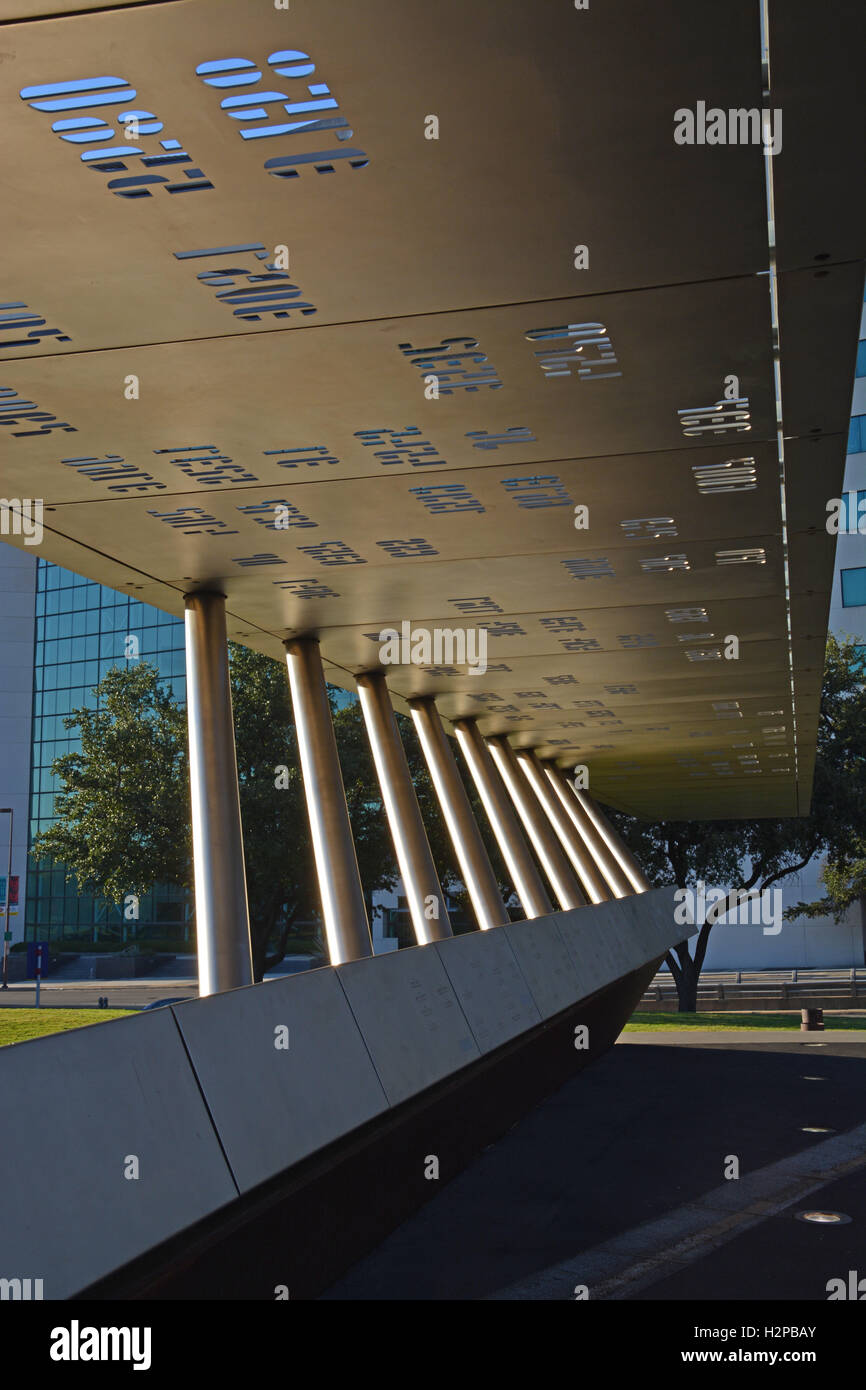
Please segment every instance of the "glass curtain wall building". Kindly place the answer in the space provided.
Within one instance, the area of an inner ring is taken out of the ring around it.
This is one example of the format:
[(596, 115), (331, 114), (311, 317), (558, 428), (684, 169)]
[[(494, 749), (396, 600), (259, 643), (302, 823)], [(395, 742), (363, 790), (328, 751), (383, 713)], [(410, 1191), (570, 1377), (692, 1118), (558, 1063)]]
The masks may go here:
[[(64, 717), (80, 706), (96, 707), (93, 689), (112, 667), (126, 665), (135, 659), (156, 665), (173, 697), (181, 703), (185, 698), (184, 622), (124, 594), (112, 590), (40, 559), (37, 563), (36, 590), (30, 839), (53, 822), (58, 781), (51, 770), (54, 759), (79, 747), (73, 730), (64, 729)], [(67, 881), (64, 868), (49, 861), (30, 860), (26, 900), (26, 939), (48, 941), (57, 949), (85, 948), (91, 943), (114, 948), (132, 940), (183, 944), (190, 940), (189, 909), (184, 906), (182, 889), (169, 885), (157, 886), (140, 900), (138, 922), (124, 922), (122, 909), (80, 892), (74, 881)]]
[[(36, 574), (29, 843), (53, 822), (59, 780), (51, 771), (55, 759), (79, 747), (75, 731), (65, 729), (63, 720), (77, 708), (97, 706), (93, 690), (111, 668), (137, 660), (157, 666), (166, 688), (180, 705), (186, 703), (184, 622), (142, 602), (38, 558)], [(186, 951), (194, 950), (194, 909), (178, 886), (157, 885), (139, 900), (139, 921), (125, 922), (122, 908), (80, 891), (75, 881), (67, 879), (64, 867), (51, 861), (28, 858), (24, 940), (49, 942), (54, 950), (115, 950), (134, 941), (141, 946)], [(389, 937), (398, 933), (384, 906), (397, 899), (392, 894), (377, 894), (375, 927)], [(328, 687), (340, 705), (356, 698), (347, 692)]]

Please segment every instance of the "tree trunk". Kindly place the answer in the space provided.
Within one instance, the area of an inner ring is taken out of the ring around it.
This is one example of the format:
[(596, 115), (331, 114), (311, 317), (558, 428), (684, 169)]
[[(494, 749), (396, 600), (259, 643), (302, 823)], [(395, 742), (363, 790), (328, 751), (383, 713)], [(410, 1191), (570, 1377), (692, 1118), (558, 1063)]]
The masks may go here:
[(692, 959), (688, 958), (687, 963), (680, 971), (679, 976), (676, 982), (678, 994), (678, 1013), (697, 1013), (697, 994), (699, 974)]
[(283, 958), (280, 954), (276, 959), (267, 957), (267, 948), (269, 939), (276, 924), (280, 904), (272, 901), (260, 916), (250, 918), (254, 981), (258, 983), (262, 981), (264, 974)]
[(666, 955), (666, 961), (676, 984), (678, 996), (678, 1012), (697, 1013), (697, 990), (705, 956), (712, 924), (704, 920), (697, 938), (694, 957), (690, 957), (688, 940), (677, 945)]
[[(678, 998), (678, 1012), (697, 1013), (697, 997), (698, 985), (706, 954), (712, 923), (705, 920), (702, 924), (695, 943), (694, 957), (690, 957), (688, 940), (681, 943), (668, 952), (665, 958), (677, 988)], [(805, 867), (813, 856), (811, 851), (800, 863), (788, 866), (761, 881), (761, 893), (770, 884)], [(749, 891), (763, 874), (763, 864), (757, 863), (749, 879), (741, 886)], [(674, 864), (674, 849), (668, 845), (668, 856)], [(683, 881), (684, 875), (678, 873), (678, 881)]]

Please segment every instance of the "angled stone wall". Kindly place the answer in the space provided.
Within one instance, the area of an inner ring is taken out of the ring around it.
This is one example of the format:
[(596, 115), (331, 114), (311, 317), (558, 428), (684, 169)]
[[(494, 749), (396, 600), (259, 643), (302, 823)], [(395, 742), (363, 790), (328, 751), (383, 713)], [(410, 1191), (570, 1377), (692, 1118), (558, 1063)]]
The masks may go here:
[(0, 1229), (0, 1278), (42, 1278), (46, 1298), (66, 1298), (324, 1149), (483, 1060), (627, 975), (659, 959), (684, 931), (674, 921), (673, 889), (657, 889), (641, 895), (307, 973), (0, 1050), (0, 1086), (10, 1121), (9, 1141), (0, 1148), (0, 1182), (6, 1214)]

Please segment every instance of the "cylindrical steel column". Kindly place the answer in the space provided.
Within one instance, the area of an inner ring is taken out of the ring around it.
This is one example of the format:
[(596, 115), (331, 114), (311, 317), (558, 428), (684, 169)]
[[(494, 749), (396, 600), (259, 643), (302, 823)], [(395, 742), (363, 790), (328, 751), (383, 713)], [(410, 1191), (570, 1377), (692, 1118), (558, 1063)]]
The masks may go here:
[(615, 898), (621, 898), (632, 895), (634, 890), (628, 878), (582, 805), (573, 794), (573, 789), (560, 769), (552, 763), (545, 763), (544, 768), (551, 785), (568, 815), (575, 830), (584, 843)]
[(574, 824), (565, 811), (545, 774), (544, 769), (535, 751), (530, 749), (516, 750), (517, 760), (524, 772), (530, 785), (549, 820), (576, 874), (583, 892), (590, 903), (596, 904), (610, 900), (611, 894), (595, 862), (582, 839), (577, 835)]
[(399, 868), (417, 941), (424, 944), (451, 936), (452, 931), (438, 875), (430, 848), (384, 675), (379, 672), (370, 672), (357, 677), (357, 688)]
[(633, 855), (592, 797), (586, 791), (573, 789), (574, 795), (588, 815), (594, 826), (613, 855), (636, 893), (647, 891), (651, 885)]
[(505, 784), (536, 854), (563, 909), (569, 909), (586, 906), (586, 899), (550, 825), (531, 789), (506, 736), (498, 735), (486, 740), (495, 764)]
[(453, 725), (458, 744), (469, 768), (498, 845), (528, 919), (550, 914), (554, 910), (532, 857), (489, 750), (473, 720), (459, 720)]
[(204, 996), (252, 984), (253, 970), (229, 672), (224, 595), (212, 591), (185, 594), (186, 686), (197, 946), (200, 996)]
[(483, 930), (508, 923), (510, 919), (502, 901), (494, 872), (434, 701), (430, 699), (417, 699), (409, 702), (413, 720), (467, 891), (473, 907), (479, 928)]
[(372, 955), (372, 942), (348, 811), (318, 642), (310, 637), (286, 641), (285, 646), (300, 760), (330, 960), (332, 966)]

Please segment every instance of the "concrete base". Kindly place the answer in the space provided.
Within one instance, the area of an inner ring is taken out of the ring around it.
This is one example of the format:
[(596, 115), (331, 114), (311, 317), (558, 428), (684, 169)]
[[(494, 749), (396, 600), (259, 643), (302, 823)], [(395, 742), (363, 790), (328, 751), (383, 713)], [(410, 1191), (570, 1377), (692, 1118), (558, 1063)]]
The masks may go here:
[[(532, 1108), (612, 1046), (658, 965), (655, 961), (483, 1057), (414, 1100), (410, 1100), (284, 1175), (81, 1293), (81, 1299), (178, 1299), (274, 1300), (277, 1286), (287, 1286), (291, 1300), (315, 1298), (459, 1172), (485, 1147), (498, 1138)], [(588, 1027), (589, 1047), (578, 1051), (574, 1045), (576, 1025)], [(439, 1181), (424, 1177), (432, 1155), (439, 1159)]]
[[(163, 1289), (159, 1296), (268, 1297), (282, 1284), (295, 1296), (313, 1295), (427, 1197), (443, 1182), (541, 1098), (611, 1044), (682, 929), (674, 920), (673, 889), (659, 889), (638, 896), (297, 975), (174, 1005), (147, 1014), (0, 1050), (0, 1087), (17, 1119), (15, 1144), (0, 1148), (0, 1183), (6, 1213), (0, 1238), (2, 1265), (43, 1276), (47, 1298), (78, 1296), (83, 1287)], [(578, 1024), (588, 1025), (589, 1038), (574, 1035)]]

